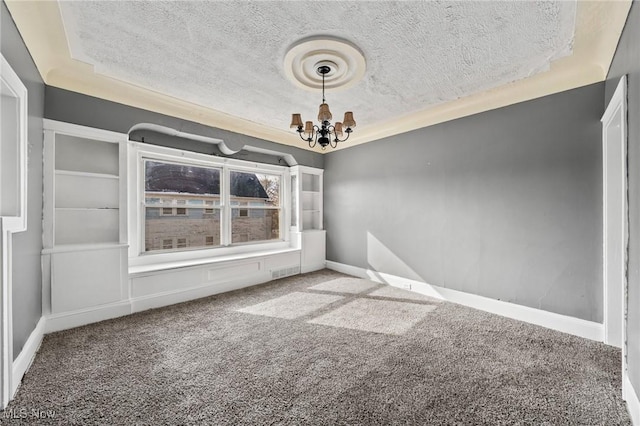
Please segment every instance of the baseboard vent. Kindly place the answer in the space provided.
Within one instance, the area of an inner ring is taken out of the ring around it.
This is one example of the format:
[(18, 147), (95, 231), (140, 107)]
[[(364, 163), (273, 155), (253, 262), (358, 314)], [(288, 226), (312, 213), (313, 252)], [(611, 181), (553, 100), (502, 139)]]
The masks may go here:
[(297, 265), (291, 267), (283, 268), (271, 271), (272, 277), (272, 279), (276, 279), (285, 277), (290, 276), (296, 275), (300, 273), (300, 267), (301, 266)]

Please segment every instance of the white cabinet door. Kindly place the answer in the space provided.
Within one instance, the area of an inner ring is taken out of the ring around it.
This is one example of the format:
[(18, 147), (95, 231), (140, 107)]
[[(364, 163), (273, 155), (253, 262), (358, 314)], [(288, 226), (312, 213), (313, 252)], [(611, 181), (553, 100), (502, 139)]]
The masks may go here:
[(84, 251), (75, 251), (51, 253), (51, 293), (52, 313), (67, 312), (117, 302), (123, 298), (121, 282), (122, 260), (122, 253), (126, 253), (126, 247), (104, 248)]
[(318, 230), (316, 231), (308, 231), (302, 232), (302, 244), (301, 267), (301, 272), (305, 273), (323, 269), (326, 263), (326, 231), (322, 230)]

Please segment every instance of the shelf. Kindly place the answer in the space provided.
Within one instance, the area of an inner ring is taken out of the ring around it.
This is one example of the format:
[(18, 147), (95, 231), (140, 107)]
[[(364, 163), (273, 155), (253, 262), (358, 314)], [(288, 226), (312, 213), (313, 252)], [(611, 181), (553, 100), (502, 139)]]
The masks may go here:
[(117, 208), (119, 205), (119, 180), (113, 178), (109, 175), (80, 173), (76, 172), (56, 174), (55, 187), (55, 208)]
[(318, 192), (302, 192), (302, 210), (320, 210), (321, 194)]
[(302, 192), (320, 192), (320, 176), (318, 175), (306, 173), (302, 173), (301, 179), (302, 183)]
[(87, 172), (76, 171), (70, 170), (65, 170), (59, 169), (55, 171), (56, 176), (74, 176), (88, 178), (112, 179), (119, 179), (119, 175), (101, 173)]
[(321, 218), (319, 210), (304, 210), (302, 216), (303, 231), (310, 230), (317, 230), (321, 229), (320, 222), (320, 218)]
[(128, 244), (113, 243), (107, 242), (109, 243), (78, 244), (61, 244), (56, 246), (52, 248), (47, 248), (42, 250), (42, 254), (48, 254), (70, 252), (86, 251), (103, 250), (108, 250), (123, 249), (128, 248)]
[(66, 244), (120, 243), (119, 220), (119, 209), (91, 209), (81, 208), (79, 209), (56, 209), (55, 228), (55, 237), (54, 235), (55, 246)]
[(56, 211), (94, 211), (113, 210), (117, 211), (120, 209), (116, 207), (55, 207)]
[(293, 205), (292, 210), (292, 229), (298, 232), (309, 230), (321, 230), (323, 226), (323, 170), (303, 166), (297, 166), (292, 169), (292, 178), (291, 182), (293, 194), (292, 201)]
[(94, 173), (98, 174), (119, 175), (119, 147), (118, 143), (105, 142), (58, 133), (55, 135), (55, 164), (54, 169), (59, 170)]

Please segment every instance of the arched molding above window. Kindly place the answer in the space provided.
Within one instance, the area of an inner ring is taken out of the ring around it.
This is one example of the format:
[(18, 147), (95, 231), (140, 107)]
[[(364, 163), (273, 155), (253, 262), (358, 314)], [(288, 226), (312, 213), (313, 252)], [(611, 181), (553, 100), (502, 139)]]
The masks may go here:
[[(157, 145), (193, 151), (217, 156), (248, 160), (267, 163), (294, 166), (298, 164), (293, 155), (280, 151), (245, 145), (239, 150), (234, 150), (228, 147), (223, 140), (206, 136), (184, 132), (168, 127), (150, 123), (140, 123), (132, 126), (128, 133), (130, 140)], [(181, 141), (190, 141), (187, 147)]]

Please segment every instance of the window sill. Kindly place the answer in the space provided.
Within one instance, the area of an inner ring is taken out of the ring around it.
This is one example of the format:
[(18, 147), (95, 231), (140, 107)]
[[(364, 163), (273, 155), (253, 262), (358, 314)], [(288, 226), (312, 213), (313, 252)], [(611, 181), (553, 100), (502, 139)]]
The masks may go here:
[(186, 268), (205, 265), (213, 265), (241, 260), (251, 259), (288, 253), (300, 252), (300, 248), (294, 248), (289, 247), (285, 248), (257, 251), (238, 253), (213, 257), (180, 260), (176, 261), (170, 261), (159, 263), (131, 266), (128, 269), (129, 277), (134, 277), (140, 275), (171, 270), (182, 268)]

